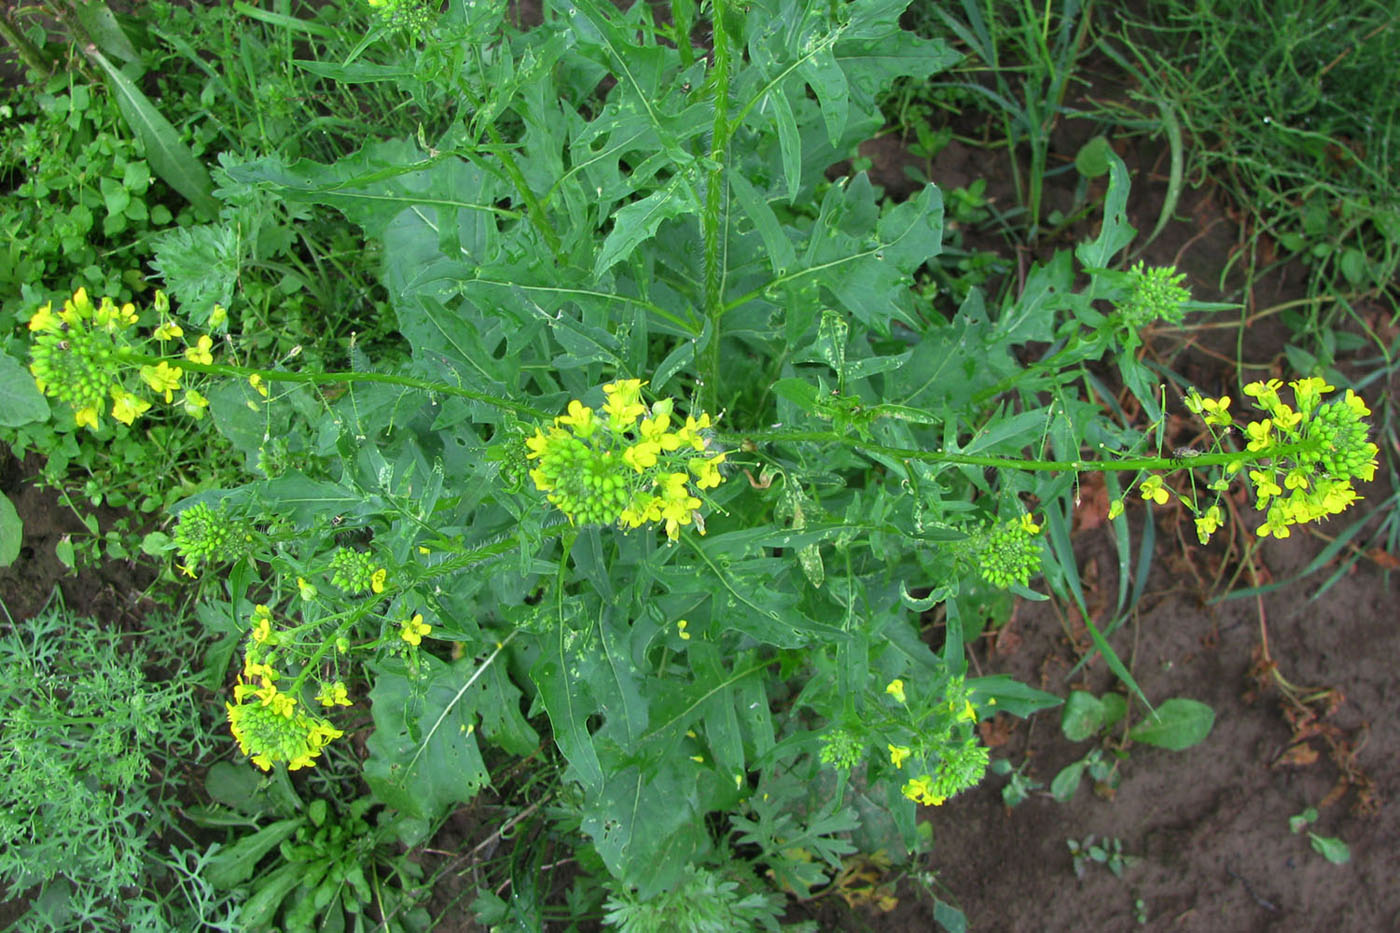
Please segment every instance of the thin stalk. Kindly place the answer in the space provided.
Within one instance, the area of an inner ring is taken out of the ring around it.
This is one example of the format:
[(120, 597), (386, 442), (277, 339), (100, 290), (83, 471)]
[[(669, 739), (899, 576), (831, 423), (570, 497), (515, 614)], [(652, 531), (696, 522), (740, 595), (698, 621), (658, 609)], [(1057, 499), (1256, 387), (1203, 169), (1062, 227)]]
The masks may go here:
[[(228, 375), (243, 378), (255, 377), (270, 382), (286, 382), (317, 385), (364, 382), (397, 385), (426, 392), (465, 398), (538, 420), (547, 420), (550, 415), (529, 405), (457, 386), (406, 376), (384, 373), (293, 371), (245, 367), (226, 364), (204, 364), (180, 359), (174, 363), (180, 369), (214, 375)], [(121, 357), (124, 361), (136, 365), (153, 365), (172, 362), (162, 357), (150, 356), (130, 350), (122, 350)]]
[(727, 9), (727, 0), (713, 0), (713, 100), (715, 111), (709, 159), (711, 163), (707, 179), (706, 204), (701, 218), (705, 250), (704, 265), (704, 311), (711, 328), (703, 365), (704, 383), (702, 398), (705, 408), (718, 408), (721, 322), (724, 313), (721, 229), (725, 186), (725, 163), (730, 131), (728, 119), (730, 52), (725, 20)]
[(1263, 451), (1243, 451), (1202, 454), (1188, 458), (1166, 457), (1140, 457), (1111, 460), (1040, 460), (966, 454), (948, 451), (893, 447), (825, 431), (767, 431), (748, 434), (721, 434), (718, 438), (722, 443), (748, 450), (755, 444), (814, 442), (835, 444), (904, 461), (914, 461), (1042, 472), (1089, 472), (1171, 470), (1187, 467), (1240, 466), (1257, 461), (1284, 458), (1304, 450), (1307, 445), (1300, 444), (1272, 447)]

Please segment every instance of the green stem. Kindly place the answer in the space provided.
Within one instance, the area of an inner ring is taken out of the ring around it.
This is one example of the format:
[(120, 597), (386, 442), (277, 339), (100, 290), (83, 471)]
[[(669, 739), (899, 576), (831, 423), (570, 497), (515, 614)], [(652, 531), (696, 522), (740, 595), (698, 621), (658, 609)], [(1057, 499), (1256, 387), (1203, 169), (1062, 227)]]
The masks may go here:
[(966, 454), (947, 451), (892, 447), (841, 435), (828, 431), (769, 431), (749, 434), (720, 434), (718, 440), (722, 443), (743, 449), (756, 444), (811, 442), (836, 444), (905, 461), (941, 463), (1042, 472), (1091, 472), (1165, 470), (1194, 467), (1242, 465), (1263, 460), (1277, 460), (1302, 451), (1307, 447), (1303, 444), (1275, 446), (1262, 451), (1243, 451), (1203, 454), (1188, 458), (1141, 457), (1112, 460), (1040, 460)]
[(725, 182), (725, 159), (730, 130), (728, 119), (730, 52), (725, 20), (727, 3), (723, 0), (713, 0), (713, 16), (714, 122), (709, 158), (711, 163), (706, 191), (706, 205), (701, 217), (705, 250), (704, 265), (704, 309), (711, 326), (711, 331), (702, 368), (705, 382), (702, 397), (703, 408), (718, 408), (721, 322), (724, 311), (721, 231)]
[[(228, 375), (244, 378), (255, 376), (269, 382), (289, 382), (303, 384), (374, 383), (396, 385), (428, 392), (459, 397), (485, 404), (537, 420), (546, 420), (552, 416), (531, 406), (504, 398), (456, 386), (405, 376), (385, 373), (294, 371), (245, 367), (218, 363), (204, 364), (183, 359), (172, 363), (181, 369), (214, 375)], [(170, 359), (124, 350), (119, 352), (123, 361), (137, 365), (156, 365), (162, 362), (171, 363)]]
[(14, 49), (26, 66), (45, 79), (52, 73), (51, 67), (40, 49), (28, 40), (14, 23), (10, 21), (6, 10), (0, 10), (0, 36)]

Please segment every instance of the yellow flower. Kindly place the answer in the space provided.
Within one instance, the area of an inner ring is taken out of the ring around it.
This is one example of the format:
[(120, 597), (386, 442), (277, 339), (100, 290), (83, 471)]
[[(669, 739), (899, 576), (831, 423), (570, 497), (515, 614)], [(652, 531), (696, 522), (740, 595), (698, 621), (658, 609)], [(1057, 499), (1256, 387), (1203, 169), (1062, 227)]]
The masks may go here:
[(903, 679), (896, 678), (887, 685), (885, 692), (894, 698), (897, 702), (902, 704), (906, 703), (906, 694)]
[(1264, 420), (1246, 425), (1246, 433), (1249, 438), (1247, 449), (1252, 452), (1262, 451), (1270, 446), (1272, 422), (1269, 418)]
[(1280, 401), (1276, 392), (1282, 387), (1282, 382), (1276, 379), (1266, 381), (1257, 381), (1246, 385), (1243, 389), (1243, 393), (1257, 399), (1257, 406), (1262, 409), (1269, 410)]
[(689, 469), (697, 475), (696, 487), (703, 490), (716, 487), (724, 480), (718, 468), (719, 465), (725, 462), (726, 454), (722, 452), (710, 458), (692, 458), (689, 462)]
[(163, 341), (170, 341), (183, 335), (183, 331), (179, 324), (174, 322), (167, 321), (162, 323), (154, 329), (153, 336), (157, 339)]
[(1204, 421), (1208, 425), (1228, 426), (1234, 422), (1228, 411), (1231, 402), (1231, 398), (1227, 396), (1217, 399), (1201, 398), (1201, 406), (1204, 413)]
[(925, 775), (918, 778), (911, 778), (902, 789), (902, 794), (907, 798), (923, 805), (937, 806), (942, 804), (946, 798), (934, 794), (933, 790), (934, 786), (932, 776)]
[(423, 622), (422, 614), (415, 614), (412, 618), (402, 623), (401, 636), (402, 640), (411, 645), (416, 646), (420, 645), (423, 637), (430, 634), (432, 630), (431, 625)]
[(897, 746), (889, 743), (887, 746), (891, 759), (892, 764), (897, 768), (902, 768), (904, 762), (911, 754), (910, 748), (903, 746)]
[(582, 439), (594, 434), (598, 426), (594, 421), (594, 409), (584, 406), (579, 400), (572, 400), (568, 406), (568, 413), (555, 419), (555, 425), (568, 425), (574, 429), (574, 434)]
[(38, 309), (28, 323), (28, 330), (33, 331), (59, 331), (61, 324), (58, 316), (53, 313), (51, 303), (46, 303), (42, 308)]
[(187, 347), (184, 355), (189, 361), (200, 364), (209, 365), (213, 362), (212, 352), (213, 340), (208, 334), (199, 336), (195, 346)]
[(1123, 514), (1124, 510), (1124, 503), (1120, 498), (1110, 503), (1108, 514), (1108, 519), (1112, 520)]
[(677, 621), (677, 627), (678, 637), (682, 640), (690, 640), (692, 635), (687, 631), (688, 621), (684, 619)]
[(965, 701), (964, 709), (958, 718), (963, 721), (974, 722), (978, 721), (978, 714), (974, 705), (969, 701)]
[(630, 428), (640, 416), (646, 412), (646, 406), (640, 402), (640, 391), (643, 381), (638, 379), (630, 379), (604, 385), (603, 390), (607, 398), (603, 409), (610, 417), (610, 423), (613, 430), (619, 432)]
[(1199, 540), (1202, 545), (1207, 544), (1211, 534), (1221, 526), (1222, 516), (1219, 506), (1213, 505), (1203, 514), (1197, 517), (1194, 521)]
[(1255, 484), (1256, 493), (1261, 507), (1270, 497), (1281, 495), (1283, 490), (1277, 485), (1272, 470), (1264, 471), (1250, 470), (1248, 476)]
[(155, 366), (141, 366), (140, 373), (142, 380), (155, 392), (163, 393), (165, 402), (169, 403), (172, 398), (172, 390), (178, 389), (182, 372), (178, 367), (174, 367), (162, 360)]
[(254, 607), (254, 613), (255, 623), (251, 633), (253, 640), (259, 644), (270, 643), (273, 639), (271, 624), (272, 620), (271, 612), (266, 605), (260, 604)]
[(249, 385), (255, 389), (262, 397), (266, 398), (268, 394), (267, 388), (263, 383), (262, 377), (258, 374), (254, 373), (248, 377)]
[(75, 422), (78, 427), (86, 426), (95, 431), (97, 430), (99, 422), (99, 413), (98, 408), (94, 405), (87, 405), (82, 408), (75, 411)]
[(373, 593), (377, 595), (383, 593), (387, 577), (387, 570), (383, 568), (378, 568), (372, 573), (370, 587)]
[(298, 587), (300, 598), (304, 601), (309, 601), (315, 598), (318, 594), (318, 589), (312, 584), (308, 582), (302, 577), (297, 577), (296, 582)]
[(647, 469), (656, 465), (661, 448), (659, 444), (652, 441), (643, 440), (629, 447), (623, 453), (623, 461), (634, 468), (639, 474)]
[(287, 718), (291, 718), (296, 704), (295, 698), (281, 692), (274, 692), (264, 700), (264, 705), (268, 706), (277, 714)]
[(341, 706), (352, 706), (348, 698), (348, 688), (343, 682), (337, 681), (331, 684), (323, 684), (315, 699), (322, 705), (326, 707)]
[(185, 411), (188, 415), (196, 419), (202, 419), (210, 402), (200, 393), (193, 389), (186, 389), (182, 404)]
[(112, 393), (114, 401), (111, 413), (115, 419), (129, 426), (133, 424), (135, 419), (151, 407), (149, 402), (119, 388), (113, 388)]
[(1140, 484), (1140, 494), (1144, 500), (1156, 502), (1159, 506), (1168, 503), (1170, 495), (1168, 491), (1164, 486), (1161, 476), (1153, 474)]
[(1032, 514), (1025, 513), (1020, 516), (1019, 523), (1022, 530), (1028, 535), (1034, 535), (1040, 533), (1040, 526), (1034, 520)]

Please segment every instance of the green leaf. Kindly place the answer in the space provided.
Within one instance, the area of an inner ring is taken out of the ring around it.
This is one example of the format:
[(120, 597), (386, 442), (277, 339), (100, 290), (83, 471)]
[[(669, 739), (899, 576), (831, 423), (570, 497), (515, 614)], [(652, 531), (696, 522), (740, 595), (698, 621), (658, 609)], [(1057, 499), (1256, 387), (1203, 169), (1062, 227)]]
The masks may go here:
[(23, 534), (23, 523), (15, 508), (7, 496), (0, 492), (0, 567), (8, 567), (16, 560), (20, 553)]
[(425, 677), (411, 678), (404, 669), (380, 671), (370, 695), (375, 730), (366, 744), (370, 755), (363, 768), (366, 781), (378, 799), (417, 818), (436, 819), (452, 804), (470, 801), (489, 778), (475, 736), (475, 701), (479, 695), (471, 690), (481, 670), (470, 657), (449, 665), (424, 652), (419, 654), (419, 663), (425, 670)]
[(219, 204), (211, 195), (212, 185), (208, 171), (181, 139), (178, 132), (131, 80), (97, 49), (86, 49), (87, 53), (104, 71), (114, 91), (120, 109), (128, 125), (145, 146), (148, 161), (157, 175), (196, 207), (211, 215), (218, 214)]
[(246, 763), (217, 762), (209, 768), (204, 781), (205, 790), (216, 801), (241, 812), (254, 813), (259, 811), (256, 796), (263, 779)]
[(594, 793), (589, 795), (582, 808), (582, 831), (593, 839), (594, 846), (610, 871), (624, 883), (639, 887), (638, 896), (647, 899), (674, 886), (686, 865), (710, 846), (702, 814), (697, 811), (697, 774), (701, 767), (683, 755), (671, 755), (663, 759), (648, 776), (637, 766), (614, 762), (609, 769), (608, 780)]
[(1081, 741), (1094, 736), (1102, 725), (1103, 713), (1102, 703), (1091, 694), (1083, 691), (1072, 691), (1065, 703), (1061, 715), (1061, 728), (1066, 737), (1072, 741)]
[(1051, 794), (1059, 803), (1067, 803), (1072, 799), (1080, 784), (1087, 762), (1082, 759), (1062, 768), (1052, 781), (1050, 787)]
[(251, 877), (263, 857), (293, 835), (298, 828), (304, 825), (304, 820), (299, 817), (276, 822), (259, 830), (251, 835), (242, 837), (229, 847), (222, 849), (210, 859), (202, 875), (209, 883), (222, 890), (231, 890)]
[(934, 920), (948, 933), (967, 933), (968, 925), (965, 914), (959, 909), (940, 900), (934, 900)]
[(578, 654), (574, 647), (574, 638), (563, 618), (557, 621), (557, 631), (548, 637), (546, 647), (531, 669), (530, 674), (539, 691), (539, 697), (549, 715), (555, 741), (570, 766), (570, 776), (580, 781), (589, 792), (597, 792), (604, 783), (603, 771), (587, 725), (587, 717), (592, 711), (592, 703), (588, 702), (570, 672), (578, 662)]
[(809, 277), (830, 291), (837, 304), (875, 332), (886, 335), (893, 320), (918, 328), (907, 281), (921, 265), (941, 252), (943, 209), (941, 193), (934, 185), (927, 185), (918, 195), (882, 213), (868, 177), (863, 172), (845, 184), (833, 185), (824, 198), (807, 243), (792, 272), (775, 278), (772, 288), (794, 288)]
[(968, 679), (966, 685), (972, 693), (974, 704), (980, 709), (991, 709), (1022, 717), (1026, 717), (1037, 711), (1053, 707), (1064, 702), (1061, 698), (1017, 681), (1008, 675), (1002, 674)]
[(307, 865), (291, 861), (282, 865), (271, 873), (259, 879), (254, 893), (242, 906), (239, 919), (246, 930), (260, 930), (270, 927), (282, 902), (302, 881), (306, 875)]
[(70, 570), (76, 570), (74, 545), (69, 535), (63, 535), (55, 546), (55, 554), (61, 563)]
[(1094, 137), (1082, 146), (1077, 153), (1075, 159), (1075, 166), (1080, 175), (1086, 178), (1096, 178), (1108, 173), (1110, 166), (1110, 156), (1112, 152), (1110, 145), (1106, 137), (1100, 135)]
[(1127, 168), (1121, 159), (1109, 150), (1107, 155), (1110, 178), (1104, 205), (1104, 217), (1099, 236), (1092, 241), (1081, 244), (1076, 250), (1076, 255), (1082, 265), (1090, 269), (1106, 269), (1111, 267), (1115, 255), (1132, 241), (1136, 231), (1127, 221), (1126, 207), (1130, 184)]
[(137, 62), (140, 56), (107, 4), (101, 0), (84, 0), (70, 4), (70, 8), (74, 11), (88, 36), (102, 52), (126, 62)]
[(1351, 857), (1348, 845), (1339, 838), (1321, 836), (1316, 833), (1308, 832), (1312, 848), (1333, 864), (1338, 865), (1349, 863)]
[(7, 354), (0, 352), (0, 426), (15, 427), (29, 423), (46, 421), (50, 414), (48, 403), (38, 389), (34, 378), (27, 368)]
[(1172, 698), (1159, 705), (1156, 710), (1129, 731), (1129, 738), (1137, 742), (1173, 750), (1181, 750), (1197, 744), (1205, 739), (1211, 731), (1214, 721), (1214, 711), (1207, 705), (1195, 700), (1184, 698)]
[(156, 239), (153, 268), (163, 276), (168, 291), (178, 300), (182, 316), (201, 326), (205, 326), (215, 305), (228, 306), (232, 301), (239, 274), (241, 257), (236, 233), (230, 226), (209, 224), (178, 228)]
[(693, 182), (684, 175), (678, 174), (664, 187), (639, 200), (622, 207), (613, 214), (613, 228), (604, 241), (594, 263), (593, 275), (596, 280), (615, 264), (626, 259), (644, 241), (652, 238), (663, 221), (699, 212), (699, 203), (694, 192)]

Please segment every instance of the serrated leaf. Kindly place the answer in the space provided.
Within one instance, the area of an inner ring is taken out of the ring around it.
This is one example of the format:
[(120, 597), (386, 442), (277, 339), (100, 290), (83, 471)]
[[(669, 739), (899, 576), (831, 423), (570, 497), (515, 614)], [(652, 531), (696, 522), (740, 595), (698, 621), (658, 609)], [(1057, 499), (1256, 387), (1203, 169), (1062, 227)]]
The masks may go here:
[(664, 187), (617, 210), (612, 217), (613, 226), (595, 260), (592, 274), (596, 280), (615, 264), (626, 259), (643, 242), (652, 238), (663, 221), (698, 212), (700, 207), (693, 188), (686, 176), (678, 174)]
[(1129, 738), (1137, 742), (1173, 750), (1181, 750), (1200, 743), (1209, 735), (1214, 723), (1214, 711), (1207, 705), (1195, 700), (1184, 698), (1172, 698), (1161, 704), (1141, 722), (1130, 730)]
[(470, 690), (479, 672), (477, 663), (466, 658), (450, 666), (423, 652), (418, 663), (426, 668), (426, 676), (412, 680), (404, 671), (379, 672), (370, 695), (375, 729), (366, 744), (370, 754), (363, 767), (366, 781), (378, 799), (413, 816), (435, 820), (453, 804), (468, 802), (489, 779), (475, 736), (475, 703), (479, 695)]
[(1110, 177), (1104, 203), (1104, 215), (1099, 235), (1093, 240), (1082, 244), (1074, 251), (1081, 264), (1090, 269), (1105, 269), (1110, 267), (1114, 256), (1131, 242), (1137, 230), (1127, 222), (1126, 207), (1130, 184), (1127, 168), (1121, 159), (1110, 150), (1106, 155)]
[(240, 256), (236, 234), (229, 226), (212, 224), (178, 228), (156, 239), (153, 267), (164, 277), (168, 291), (179, 301), (181, 314), (200, 326), (205, 325), (215, 305), (228, 306), (232, 300), (240, 269)]
[(548, 637), (546, 647), (531, 669), (530, 676), (539, 691), (539, 697), (549, 715), (554, 741), (570, 766), (569, 774), (581, 782), (586, 790), (595, 792), (603, 785), (603, 771), (587, 725), (587, 718), (593, 711), (594, 705), (578, 688), (577, 680), (572, 671), (579, 657), (572, 646), (572, 636), (564, 619), (556, 621), (557, 630)]
[(192, 204), (210, 215), (218, 214), (219, 202), (212, 197), (212, 183), (207, 169), (180, 138), (179, 133), (130, 79), (95, 48), (87, 48), (86, 53), (105, 73), (114, 91), (120, 109), (126, 122), (145, 147), (148, 161), (157, 175)]
[(907, 281), (919, 267), (942, 251), (943, 207), (941, 194), (935, 186), (928, 185), (916, 196), (882, 213), (868, 178), (863, 172), (845, 185), (832, 186), (824, 198), (806, 246), (793, 271), (776, 279), (774, 286), (794, 287), (810, 276), (831, 292), (838, 305), (875, 332), (886, 335), (893, 320), (917, 327)]

